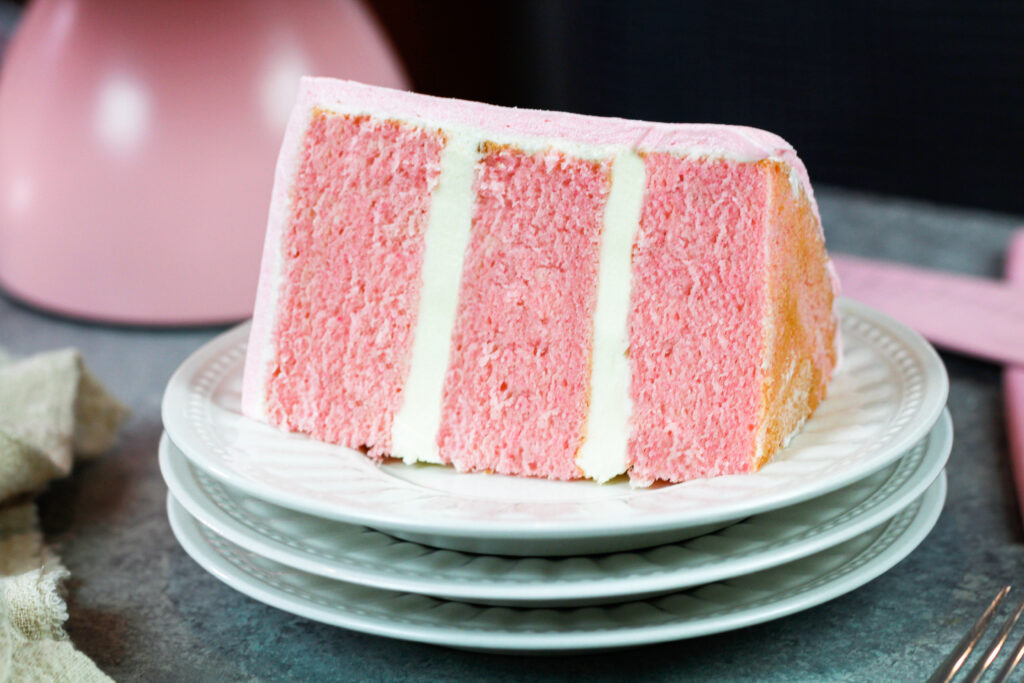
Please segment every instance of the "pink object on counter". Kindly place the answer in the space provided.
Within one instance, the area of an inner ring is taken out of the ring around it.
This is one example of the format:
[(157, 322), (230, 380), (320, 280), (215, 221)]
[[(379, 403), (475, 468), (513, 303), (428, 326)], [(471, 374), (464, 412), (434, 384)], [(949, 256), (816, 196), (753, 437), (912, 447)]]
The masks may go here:
[[(1024, 367), (1012, 365), (1004, 371), (1004, 386), (1005, 406), (1009, 446), (1020, 512), (1024, 520)], [(1012, 239), (1008, 249), (1005, 268), (1006, 272), (1006, 279), (1019, 289), (1019, 297), (1024, 298), (1024, 229)], [(1024, 347), (1024, 338), (1020, 338), (1019, 343)]]
[(0, 285), (18, 298), (56, 312), (105, 321), (147, 324), (212, 323), (244, 318), (252, 313), (276, 157), (302, 74), (313, 73), (354, 78), (394, 87), (408, 86), (400, 65), (370, 14), (355, 0), (257, 1), (212, 0), (188, 5), (130, 0), (36, 0), (27, 11), (5, 57), (0, 102)]
[(1021, 287), (993, 280), (833, 254), (831, 258), (842, 281), (842, 293), (887, 313), (915, 329), (937, 345), (956, 351), (982, 357), (993, 361), (1024, 365), (1024, 294)]

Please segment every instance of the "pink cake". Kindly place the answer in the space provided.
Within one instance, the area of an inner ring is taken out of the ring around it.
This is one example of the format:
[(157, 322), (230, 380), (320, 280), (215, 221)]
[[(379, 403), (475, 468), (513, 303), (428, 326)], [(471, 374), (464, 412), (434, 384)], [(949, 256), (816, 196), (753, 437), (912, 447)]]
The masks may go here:
[(837, 358), (834, 289), (816, 205), (805, 169), (788, 143), (767, 132), (735, 126), (664, 124), (495, 107), (325, 79), (304, 79), (278, 163), (244, 380), (243, 411), (247, 416), (321, 440), (363, 450), (371, 458), (452, 464), (456, 469), (559, 479), (609, 479), (626, 472), (638, 484), (754, 471), (784, 445), (822, 400)]

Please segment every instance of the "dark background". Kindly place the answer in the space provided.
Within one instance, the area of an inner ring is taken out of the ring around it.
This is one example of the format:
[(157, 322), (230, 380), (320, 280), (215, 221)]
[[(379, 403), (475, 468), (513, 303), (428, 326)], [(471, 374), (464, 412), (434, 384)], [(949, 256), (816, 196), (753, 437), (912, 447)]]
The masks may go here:
[[(395, 45), (417, 90), (432, 94), (480, 100), (497, 104), (666, 121), (746, 124), (774, 131), (793, 144), (807, 165), (813, 181), (960, 205), (1024, 214), (1024, 0), (818, 2), (606, 0), (363, 0), (373, 9)], [(23, 0), (0, 3), (0, 16), (8, 27)]]
[(373, 0), (369, 1), (397, 47), (418, 91), (500, 104), (669, 121), (746, 124), (776, 132), (792, 142), (808, 166), (813, 181), (1019, 213), (1024, 212), (1024, 2), (659, 2), (652, 0), (531, 0), (492, 2)]

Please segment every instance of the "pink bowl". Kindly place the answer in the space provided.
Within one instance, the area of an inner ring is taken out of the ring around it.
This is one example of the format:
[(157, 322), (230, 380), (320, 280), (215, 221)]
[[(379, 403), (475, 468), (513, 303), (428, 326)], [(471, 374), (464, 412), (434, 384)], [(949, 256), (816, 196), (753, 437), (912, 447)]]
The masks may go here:
[(4, 58), (0, 90), (0, 283), (11, 294), (38, 307), (78, 317), (132, 324), (201, 324), (241, 319), (251, 315), (276, 156), (301, 74), (328, 75), (394, 87), (408, 87), (400, 64), (370, 14), (355, 0), (152, 2), (133, 0), (38, 0), (30, 6)]

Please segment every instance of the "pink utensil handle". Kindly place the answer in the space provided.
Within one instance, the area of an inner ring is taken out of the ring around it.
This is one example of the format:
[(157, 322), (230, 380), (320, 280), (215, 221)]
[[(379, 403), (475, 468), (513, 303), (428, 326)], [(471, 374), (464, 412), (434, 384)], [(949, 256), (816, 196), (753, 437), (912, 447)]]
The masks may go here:
[[(1024, 367), (1010, 365), (1004, 372), (1004, 395), (1008, 438), (1011, 462), (1017, 492), (1018, 508), (1024, 521)], [(1024, 231), (1018, 231), (1009, 246), (1006, 259), (1006, 279), (1024, 291)]]
[(842, 293), (876, 308), (914, 328), (935, 344), (948, 349), (998, 362), (1024, 366), (1024, 286), (998, 281), (846, 256), (833, 255), (832, 260), (840, 277)]

